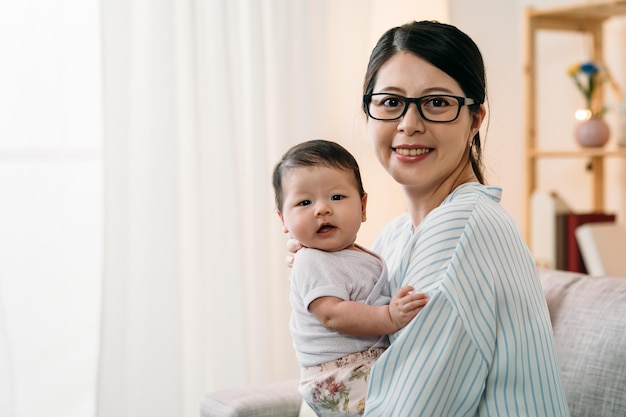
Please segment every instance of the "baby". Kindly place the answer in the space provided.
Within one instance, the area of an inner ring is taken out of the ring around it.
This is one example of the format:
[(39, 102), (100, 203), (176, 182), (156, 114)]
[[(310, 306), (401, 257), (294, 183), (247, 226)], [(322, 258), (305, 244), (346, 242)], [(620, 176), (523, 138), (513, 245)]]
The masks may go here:
[(332, 141), (312, 140), (295, 146), (286, 153), (274, 169), (273, 178), (277, 213), (283, 224), (283, 231), (301, 243), (303, 247), (295, 253), (292, 272), (290, 301), (292, 306), (290, 328), (298, 361), (302, 368), (300, 384), (300, 391), (305, 401), (320, 416), (355, 416), (363, 414), (369, 373), (373, 364), (389, 345), (388, 335), (402, 329), (425, 305), (428, 297), (423, 293), (414, 293), (411, 286), (401, 287), (395, 297), (391, 298), (385, 263), (378, 255), (355, 243), (361, 223), (366, 220), (367, 195), (364, 190), (357, 161), (347, 150)]

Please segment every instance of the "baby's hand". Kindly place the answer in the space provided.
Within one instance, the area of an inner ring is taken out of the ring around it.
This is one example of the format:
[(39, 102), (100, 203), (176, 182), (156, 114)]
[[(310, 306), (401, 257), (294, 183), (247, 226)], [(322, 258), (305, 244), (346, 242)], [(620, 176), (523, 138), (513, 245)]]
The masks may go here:
[(287, 266), (291, 268), (293, 265), (294, 258), (294, 254), (300, 249), (303, 247), (299, 241), (295, 239), (288, 239), (287, 244), (287, 249), (290, 253), (285, 257), (285, 262)]
[(396, 326), (398, 330), (407, 325), (427, 303), (428, 297), (426, 293), (413, 293), (414, 288), (410, 286), (406, 286), (399, 289), (395, 297), (392, 298), (389, 307), (389, 312), (392, 323)]

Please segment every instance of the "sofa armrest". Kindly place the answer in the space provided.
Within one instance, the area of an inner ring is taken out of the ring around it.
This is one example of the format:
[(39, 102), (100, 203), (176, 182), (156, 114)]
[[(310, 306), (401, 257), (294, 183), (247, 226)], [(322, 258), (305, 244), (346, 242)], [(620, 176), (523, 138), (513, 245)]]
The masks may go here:
[(201, 417), (298, 417), (302, 401), (298, 388), (298, 379), (256, 386), (229, 389), (208, 393), (204, 398), (201, 404)]

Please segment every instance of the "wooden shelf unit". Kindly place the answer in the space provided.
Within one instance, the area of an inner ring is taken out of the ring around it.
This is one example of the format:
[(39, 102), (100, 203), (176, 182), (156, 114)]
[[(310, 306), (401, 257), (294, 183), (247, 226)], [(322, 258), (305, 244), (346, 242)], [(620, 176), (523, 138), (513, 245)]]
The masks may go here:
[(525, 82), (526, 86), (525, 97), (525, 160), (526, 180), (524, 197), (526, 218), (524, 231), (527, 243), (531, 243), (531, 197), (537, 186), (537, 160), (547, 158), (589, 158), (589, 171), (592, 176), (593, 211), (604, 211), (604, 160), (609, 157), (626, 158), (626, 148), (609, 149), (605, 148), (580, 148), (576, 150), (541, 149), (537, 148), (536, 131), (537, 133), (536, 96), (537, 83), (536, 76), (536, 55), (537, 33), (543, 30), (576, 32), (589, 35), (591, 42), (591, 59), (597, 62), (603, 62), (603, 26), (607, 19), (618, 16), (626, 15), (626, 0), (612, 1), (605, 0), (576, 5), (542, 9), (527, 8), (525, 18)]

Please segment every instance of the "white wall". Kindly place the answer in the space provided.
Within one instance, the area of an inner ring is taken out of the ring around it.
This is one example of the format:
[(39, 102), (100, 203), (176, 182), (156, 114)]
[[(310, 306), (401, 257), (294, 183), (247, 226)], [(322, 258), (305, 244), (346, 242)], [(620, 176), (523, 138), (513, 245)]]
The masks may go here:
[[(490, 182), (504, 187), (502, 205), (510, 212), (521, 227), (525, 224), (523, 193), (525, 177), (524, 166), (524, 82), (523, 78), (524, 52), (524, 7), (545, 8), (576, 4), (569, 0), (520, 0), (514, 1), (480, 0), (469, 2), (462, 0), (449, 0), (451, 22), (469, 34), (481, 48), (486, 62), (490, 105), (490, 123), (485, 148), (486, 164), (490, 171), (488, 175)], [(583, 98), (565, 72), (570, 65), (590, 58), (587, 41), (580, 35), (544, 31), (538, 37), (538, 101), (540, 105), (538, 115), (538, 146), (557, 149), (577, 149), (573, 134), (575, 123), (573, 116), (575, 110), (584, 106)], [(586, 159), (546, 159), (541, 161), (538, 188), (546, 191), (557, 190), (573, 209), (579, 211), (591, 211), (591, 180), (585, 169)], [(605, 55), (606, 63), (621, 86), (626, 86), (626, 54), (622, 48), (626, 39), (626, 17), (608, 21), (605, 27)], [(605, 210), (617, 213), (619, 221), (624, 222), (626, 214), (626, 160), (610, 158), (606, 161)], [(614, 133), (618, 131), (618, 124), (615, 97), (607, 90), (606, 102), (613, 109), (606, 115)], [(618, 135), (614, 135), (606, 147), (616, 147)]]

